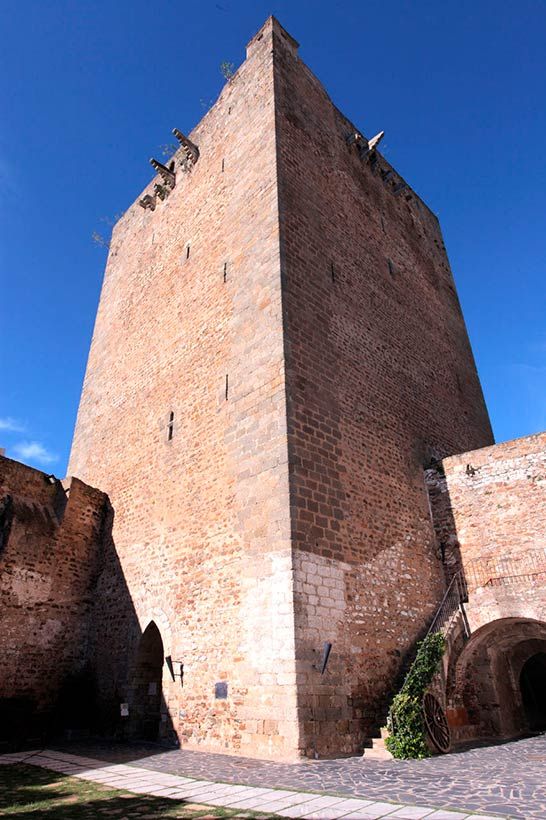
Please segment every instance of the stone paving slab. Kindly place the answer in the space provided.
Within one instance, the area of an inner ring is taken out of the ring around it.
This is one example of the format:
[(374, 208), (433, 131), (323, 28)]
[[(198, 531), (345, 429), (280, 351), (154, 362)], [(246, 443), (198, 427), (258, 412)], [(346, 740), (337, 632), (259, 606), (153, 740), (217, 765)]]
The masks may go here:
[(464, 813), (449, 811), (444, 811), (440, 810), (433, 813), (428, 816), (427, 820), (464, 820), (468, 816)]
[(372, 804), (370, 801), (348, 800), (344, 800), (324, 809), (316, 809), (312, 812), (304, 816), (303, 820), (337, 820), (340, 818), (344, 818), (350, 814), (358, 813), (364, 816), (366, 812), (366, 807)]
[(394, 811), (404, 808), (402, 805), (395, 805), (383, 802), (375, 802), (370, 804), (363, 809), (363, 814), (359, 812), (352, 812), (345, 816), (350, 819), (358, 817), (364, 817), (368, 820), (378, 820), (378, 818), (391, 817)]
[(264, 795), (269, 795), (272, 789), (265, 788), (245, 787), (245, 791), (236, 796), (236, 801), (230, 804), (233, 806), (245, 808), (248, 801), (252, 800), (256, 798), (260, 798)]
[(339, 817), (343, 817), (351, 813), (362, 811), (374, 801), (369, 801), (349, 798), (343, 800), (334, 807), (331, 811), (332, 813), (335, 808), (335, 812)]
[(546, 734), (503, 743), (462, 748), (453, 753), (424, 760), (392, 761), (365, 760), (359, 757), (333, 760), (306, 760), (295, 763), (281, 763), (185, 749), (167, 750), (149, 744), (109, 743), (88, 742), (59, 747), (62, 752), (79, 752), (86, 757), (93, 755), (107, 763), (131, 763), (151, 770), (236, 784), (332, 794), (380, 802), (387, 800), (405, 806), (434, 807), (445, 811), (478, 812), (484, 817), (513, 818), (519, 820), (546, 820)]
[[(279, 809), (286, 808), (293, 806), (299, 803), (305, 802), (301, 797), (306, 797), (308, 801), (318, 796), (314, 795), (306, 795), (303, 793), (292, 792), (283, 790), (273, 790), (269, 789), (266, 793), (256, 799), (256, 808), (261, 812), (268, 812), (265, 806), (271, 803), (275, 803)], [(244, 808), (251, 808), (247, 804)], [(272, 809), (269, 813), (275, 813)], [(240, 807), (238, 800), (237, 807)]]
[[(401, 820), (421, 820), (431, 815), (432, 811), (430, 807), (416, 806), (407, 806), (397, 811), (392, 814), (392, 818), (398, 818)], [(480, 820), (482, 820), (482, 816), (480, 815)]]
[(298, 805), (278, 812), (281, 816), (293, 818), (298, 818), (303, 817), (317, 813), (322, 813), (327, 815), (332, 820), (337, 815), (336, 806), (343, 802), (343, 798), (331, 796), (315, 796), (315, 798), (309, 801)]
[[(230, 783), (194, 778), (179, 774), (151, 768), (84, 757), (56, 750), (40, 750), (33, 753), (23, 753), (0, 756), (0, 763), (6, 765), (20, 762), (52, 769), (84, 780), (97, 782), (139, 794), (148, 794), (231, 809), (305, 820), (374, 820), (396, 817), (400, 820), (477, 820), (481, 816), (462, 811), (453, 811), (442, 801), (430, 806), (407, 805), (384, 800), (350, 797), (343, 793), (327, 794), (303, 790), (250, 786), (243, 783)], [(505, 815), (481, 815), (482, 820), (507, 820)], [(500, 788), (495, 791), (496, 800), (505, 792)]]
[(300, 809), (304, 812), (303, 816), (307, 816), (307, 812), (312, 812), (311, 805), (314, 801), (311, 795), (302, 793), (293, 795), (280, 800), (275, 799), (276, 795), (270, 792), (266, 802), (261, 803), (254, 809), (261, 813), (274, 814), (278, 814), (286, 809)]
[(288, 805), (295, 805), (296, 803), (311, 799), (309, 795), (304, 795), (296, 793), (289, 793), (283, 792), (284, 798), (279, 793), (269, 789), (263, 789), (260, 794), (254, 794), (250, 796), (245, 792), (234, 796), (231, 800), (227, 799), (220, 801), (215, 801), (212, 805), (260, 811), (267, 811), (261, 808), (276, 799), (278, 803), (282, 799), (290, 801)]

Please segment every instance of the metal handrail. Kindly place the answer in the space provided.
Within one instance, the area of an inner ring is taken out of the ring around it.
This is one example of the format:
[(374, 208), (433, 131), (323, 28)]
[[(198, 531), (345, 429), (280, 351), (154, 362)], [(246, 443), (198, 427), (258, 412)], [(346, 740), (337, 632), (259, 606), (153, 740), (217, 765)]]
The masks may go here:
[[(428, 630), (425, 637), (435, 633), (443, 631), (451, 621), (456, 612), (460, 614), (462, 618), (464, 631), (466, 639), (470, 637), (471, 632), (464, 605), (464, 581), (457, 572), (452, 578), (449, 584)], [(389, 707), (388, 714), (388, 724), (393, 732), (395, 731), (395, 721), (391, 706)], [(414, 660), (405, 675), (404, 682), (411, 672)]]
[(456, 573), (451, 580), (430, 626), (426, 636), (442, 631), (446, 625), (457, 611), (462, 614), (465, 627), (465, 634), (469, 634), (468, 624), (464, 610), (464, 600), (461, 587), (460, 573)]

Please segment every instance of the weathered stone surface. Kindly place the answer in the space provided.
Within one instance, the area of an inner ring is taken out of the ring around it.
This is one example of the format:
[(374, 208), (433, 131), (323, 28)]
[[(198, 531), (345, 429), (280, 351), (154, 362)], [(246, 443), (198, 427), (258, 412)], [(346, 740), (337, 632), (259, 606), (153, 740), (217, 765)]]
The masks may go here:
[[(347, 145), (347, 138), (357, 130), (334, 106), (320, 83), (288, 47), (275, 50), (277, 127), (281, 229), (290, 494), (295, 580), (296, 647), (301, 746), (308, 755), (361, 751), (364, 739), (379, 728), (402, 661), (433, 615), (443, 592), (443, 570), (437, 552), (423, 479), (423, 466), (432, 458), (492, 443), (492, 434), (438, 221), (412, 189), (394, 197), (402, 178), (377, 151), (374, 162), (363, 162), (357, 145)], [(315, 668), (325, 640), (334, 644), (327, 671), (322, 677)]]
[[(492, 434), (438, 221), (421, 199), (375, 149), (363, 159), (356, 128), (337, 109), (297, 53), (297, 44), (272, 17), (248, 45), (246, 60), (224, 88), (217, 102), (182, 144), (161, 178), (176, 172), (176, 184), (163, 192), (154, 178), (114, 228), (68, 470), (79, 498), (92, 498), (93, 516), (106, 499), (82, 480), (108, 494), (99, 561), (92, 557), (96, 536), (92, 514), (63, 546), (76, 579), (73, 635), (84, 656), (96, 677), (101, 730), (121, 736), (138, 734), (133, 717), (138, 711), (155, 724), (155, 735), (192, 748), (277, 758), (357, 753), (382, 724), (393, 687), (409, 652), (428, 626), (445, 589), (445, 574), (479, 558), (492, 572), (503, 548), (537, 550), (536, 530), (541, 515), (542, 457), (531, 439), (491, 448)], [(26, 546), (50, 537), (56, 528), (41, 511), (53, 492), (32, 478), (29, 543), (20, 550), (9, 531), (9, 499), (0, 510), (0, 540), (15, 557), (7, 592), (29, 612), (47, 596), (55, 573), (34, 565)], [(472, 626), (523, 613), (511, 589), (498, 590), (475, 588)], [(55, 623), (41, 619), (41, 648), (55, 644)], [(464, 699), (452, 693), (447, 698), (461, 725), (468, 719)], [(423, 469), (443, 458), (445, 477), (429, 468), (425, 485)], [(333, 647), (323, 675), (320, 662), (326, 641)], [(543, 600), (543, 589), (532, 588), (528, 602)], [(537, 515), (523, 524), (529, 503)], [(162, 660), (170, 655), (174, 680)], [(480, 663), (488, 642), (474, 655)]]
[(30, 732), (39, 735), (57, 702), (62, 687), (85, 672), (88, 661), (87, 648), (92, 629), (93, 587), (100, 565), (106, 496), (102, 492), (88, 486), (76, 478), (61, 482), (39, 471), (0, 456), (0, 501), (10, 499), (8, 522), (5, 505), (3, 519), (6, 535), (0, 553), (0, 655), (2, 659), (0, 678), (1, 741)]
[[(458, 573), (468, 598), (465, 608), (472, 633), (467, 644), (456, 634), (450, 634), (444, 672), (447, 712), (454, 738), (509, 737), (546, 725), (546, 709), (542, 705), (546, 670), (546, 432), (450, 457), (425, 472), (440, 551), (444, 557), (448, 578)], [(530, 679), (524, 668), (534, 658), (538, 664)], [(544, 672), (540, 675), (541, 657)]]
[[(402, 179), (377, 152), (365, 164), (346, 138), (357, 129), (334, 108), (323, 88), (297, 56), (297, 43), (271, 18), (248, 46), (247, 58), (189, 139), (199, 147), (199, 161), (154, 211), (131, 205), (114, 230), (70, 461), (70, 470), (108, 492), (115, 510), (113, 539), (142, 629), (154, 618), (168, 654), (184, 662), (184, 687), (163, 677), (164, 698), (181, 743), (269, 756), (355, 752), (380, 719), (400, 663), (438, 604), (443, 585), (422, 477), (423, 459), (431, 453), (443, 456), (492, 442), (490, 427), (436, 217), (411, 190), (394, 197)], [(131, 684), (128, 653), (113, 662), (116, 677)], [(324, 676), (317, 669), (324, 640), (334, 644)], [(214, 700), (214, 684), (229, 681), (228, 700)], [(167, 440), (169, 414), (174, 413), (173, 437)], [(112, 631), (106, 620), (97, 630)]]

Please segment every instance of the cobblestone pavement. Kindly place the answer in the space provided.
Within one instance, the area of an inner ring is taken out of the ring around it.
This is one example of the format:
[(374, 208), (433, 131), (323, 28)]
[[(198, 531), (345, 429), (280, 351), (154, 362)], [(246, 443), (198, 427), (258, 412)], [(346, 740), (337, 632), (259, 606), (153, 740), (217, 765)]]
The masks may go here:
[[(478, 820), (504, 820), (497, 815), (479, 815), (436, 808), (432, 806), (410, 806), (397, 803), (292, 790), (236, 785), (185, 777), (130, 764), (105, 762), (97, 759), (55, 750), (44, 749), (0, 756), (0, 765), (24, 764), (42, 767), (82, 780), (95, 782), (116, 790), (176, 801), (187, 807), (193, 804), (194, 808), (214, 807), (227, 810), (229, 819), (248, 818), (259, 820), (275, 820), (278, 816), (305, 820), (394, 820)], [(200, 820), (214, 820), (210, 814)], [(117, 807), (112, 813), (119, 814)]]
[(75, 754), (86, 754), (102, 760), (133, 764), (156, 771), (207, 780), (265, 788), (289, 789), (341, 795), (347, 797), (416, 805), (436, 806), (440, 808), (500, 815), (513, 818), (546, 818), (546, 733), (537, 736), (497, 745), (469, 749), (420, 761), (366, 761), (359, 758), (311, 761), (289, 764), (277, 763), (225, 755), (183, 750), (166, 750), (150, 745), (73, 744), (65, 749)]

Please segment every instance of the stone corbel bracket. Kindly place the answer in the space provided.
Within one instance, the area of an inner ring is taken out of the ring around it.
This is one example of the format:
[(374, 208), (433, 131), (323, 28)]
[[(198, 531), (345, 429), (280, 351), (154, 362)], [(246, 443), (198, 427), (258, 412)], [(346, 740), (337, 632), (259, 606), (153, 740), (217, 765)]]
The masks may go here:
[(157, 160), (151, 157), (150, 163), (156, 172), (160, 175), (162, 179), (164, 184), (162, 187), (165, 187), (169, 192), (173, 189), (175, 185), (176, 179), (175, 173), (168, 168)]
[(346, 141), (348, 145), (356, 144), (359, 152), (360, 158), (364, 161), (369, 162), (375, 159), (375, 152), (379, 143), (383, 139), (385, 131), (381, 131), (371, 139), (367, 140), (363, 135), (357, 132), (348, 136)]
[(154, 193), (155, 197), (163, 201), (167, 198), (169, 191), (166, 186), (156, 183), (154, 186)]
[(156, 197), (148, 194), (143, 197), (143, 198), (139, 200), (139, 204), (145, 209), (150, 209), (148, 210), (154, 211), (156, 206)]
[(172, 132), (180, 144), (184, 154), (184, 159), (180, 162), (184, 170), (190, 170), (197, 161), (199, 157), (199, 148), (193, 143), (180, 131), (175, 127)]

